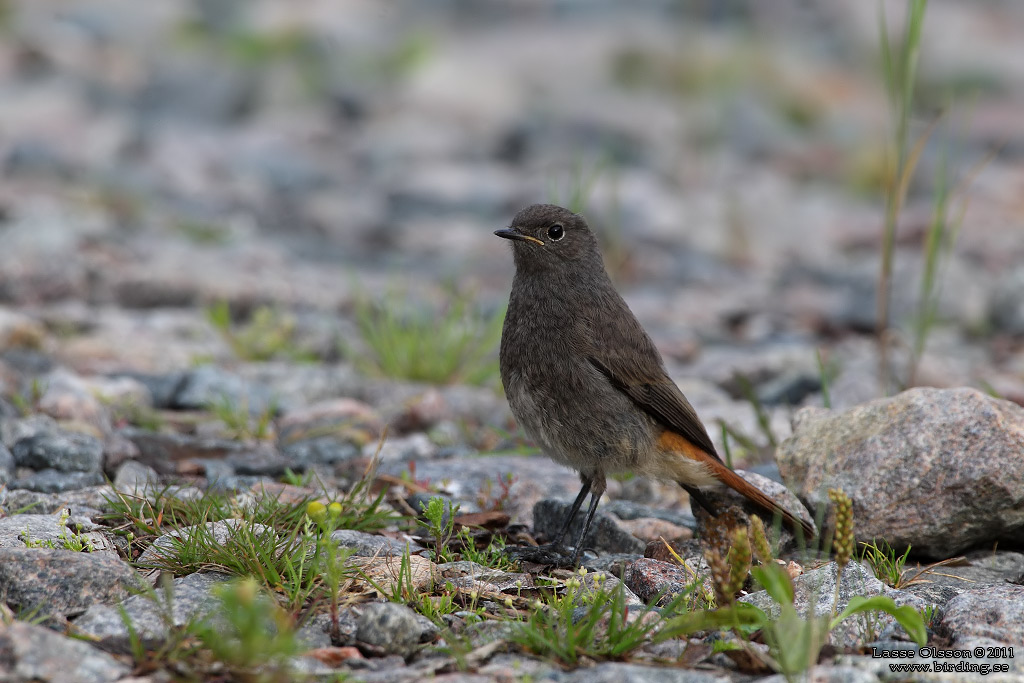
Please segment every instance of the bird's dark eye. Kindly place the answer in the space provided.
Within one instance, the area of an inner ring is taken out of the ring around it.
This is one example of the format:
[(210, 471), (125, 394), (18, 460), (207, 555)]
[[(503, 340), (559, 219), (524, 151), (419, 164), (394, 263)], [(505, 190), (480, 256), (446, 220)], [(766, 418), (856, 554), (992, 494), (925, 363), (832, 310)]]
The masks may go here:
[(557, 241), (561, 240), (564, 236), (564, 227), (560, 224), (556, 223), (550, 227), (547, 232), (548, 237), (553, 241)]

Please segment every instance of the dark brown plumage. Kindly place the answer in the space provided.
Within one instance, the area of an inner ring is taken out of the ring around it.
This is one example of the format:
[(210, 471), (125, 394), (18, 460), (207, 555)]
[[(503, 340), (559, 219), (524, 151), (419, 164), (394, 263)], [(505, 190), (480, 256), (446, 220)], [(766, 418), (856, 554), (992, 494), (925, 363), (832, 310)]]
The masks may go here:
[(770, 514), (778, 514), (809, 538), (814, 535), (814, 526), (798, 518), (723, 465), (697, 413), (666, 372), (659, 352), (608, 278), (596, 239), (581, 216), (554, 205), (532, 205), (516, 215), (510, 227), (494, 233), (511, 241), (516, 269), (501, 341), (500, 360), (501, 375), (512, 412), (525, 431), (549, 457), (578, 471), (583, 485), (555, 545), (559, 545), (588, 493), (592, 496), (582, 534), (575, 545), (572, 561), (576, 565), (609, 473), (630, 472), (679, 482), (701, 506), (710, 507), (698, 489), (707, 486), (726, 484)]

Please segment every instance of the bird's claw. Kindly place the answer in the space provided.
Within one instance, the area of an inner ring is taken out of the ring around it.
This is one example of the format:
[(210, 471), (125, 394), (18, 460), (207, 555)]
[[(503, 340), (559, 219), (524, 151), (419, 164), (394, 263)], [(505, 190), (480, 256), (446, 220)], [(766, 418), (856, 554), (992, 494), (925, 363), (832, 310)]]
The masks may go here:
[(574, 569), (579, 559), (571, 552), (559, 545), (551, 544), (538, 546), (514, 546), (505, 548), (505, 554), (511, 559), (519, 561), (558, 568)]

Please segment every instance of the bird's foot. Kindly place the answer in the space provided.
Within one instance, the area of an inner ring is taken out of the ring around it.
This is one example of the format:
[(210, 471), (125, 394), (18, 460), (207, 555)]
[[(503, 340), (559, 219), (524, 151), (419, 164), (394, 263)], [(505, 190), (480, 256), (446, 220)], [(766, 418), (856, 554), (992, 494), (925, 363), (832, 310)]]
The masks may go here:
[(558, 544), (546, 544), (538, 546), (513, 546), (505, 548), (505, 554), (511, 559), (523, 562), (559, 568), (574, 569), (579, 559), (570, 551)]

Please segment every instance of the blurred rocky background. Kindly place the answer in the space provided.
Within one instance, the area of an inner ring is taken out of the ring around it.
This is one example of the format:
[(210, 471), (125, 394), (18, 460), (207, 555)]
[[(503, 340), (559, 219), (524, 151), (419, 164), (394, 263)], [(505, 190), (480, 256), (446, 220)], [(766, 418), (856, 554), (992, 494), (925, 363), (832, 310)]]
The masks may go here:
[[(541, 537), (578, 485), (574, 474), (539, 456), (516, 428), (501, 391), (495, 354), (513, 269), (507, 244), (491, 235), (526, 204), (549, 201), (580, 209), (599, 232), (608, 268), (725, 456), (737, 465), (786, 482), (812, 508), (833, 485), (851, 494), (859, 542), (880, 538), (925, 558), (951, 562), (944, 579), (911, 591), (933, 608), (944, 643), (964, 644), (979, 633), (996, 644), (1021, 644), (1021, 507), (1024, 406), (1024, 4), (1010, 0), (928, 2), (913, 79), (899, 77), (907, 3), (721, 0), (181, 0), (0, 0), (0, 547), (24, 566), (0, 577), (4, 596), (51, 596), (50, 587), (84, 586), (68, 604), (46, 606), (71, 617), (117, 597), (136, 575), (128, 565), (155, 538), (125, 540), (103, 525), (113, 487), (137, 493), (173, 483), (162, 495), (188, 500), (208, 492), (348, 490), (380, 450), (373, 486), (406, 519), (381, 537), (348, 530), (351, 547), (403, 547), (423, 502), (444, 493), (475, 521)], [(587, 559), (592, 568), (617, 568), (629, 588), (648, 600), (675, 580), (659, 538), (684, 543), (697, 525), (680, 488), (623, 476), (611, 482)], [(93, 648), (18, 624), (0, 642), (25, 671), (70, 671)], [(65, 539), (68, 520), (110, 557), (101, 567), (28, 548), (27, 534)], [(416, 680), (400, 658), (379, 680)], [(121, 663), (106, 662), (110, 680), (128, 673)]]

